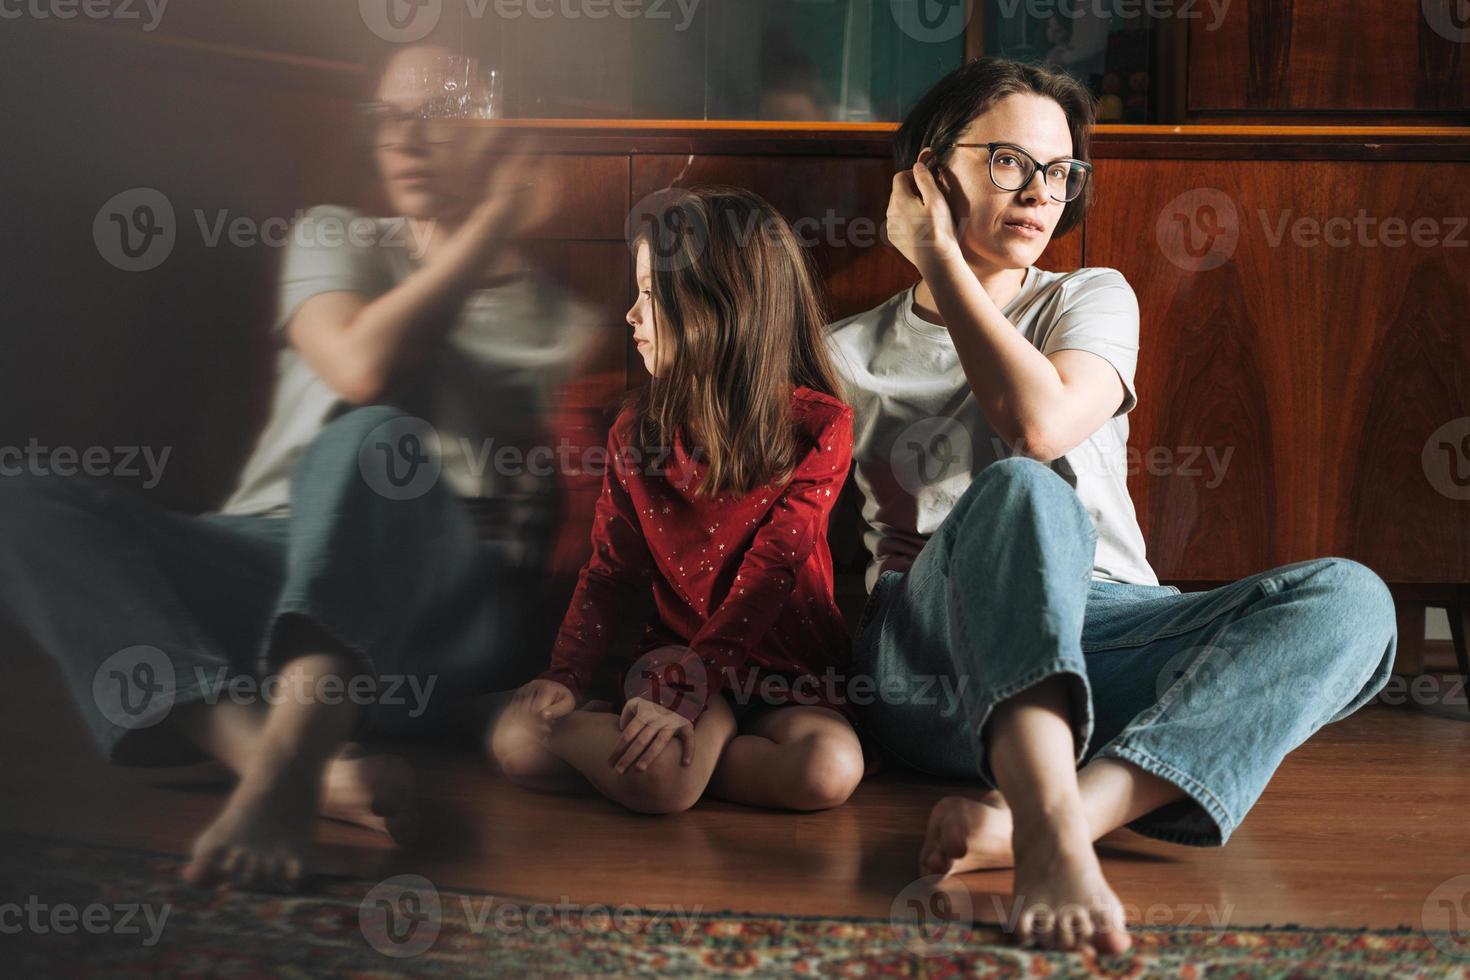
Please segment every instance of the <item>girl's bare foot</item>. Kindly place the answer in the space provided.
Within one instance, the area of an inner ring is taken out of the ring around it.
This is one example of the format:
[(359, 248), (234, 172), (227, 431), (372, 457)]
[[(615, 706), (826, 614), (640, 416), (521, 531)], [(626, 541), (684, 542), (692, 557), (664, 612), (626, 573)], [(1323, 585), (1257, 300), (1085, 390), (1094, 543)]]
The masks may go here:
[(1055, 821), (1038, 821), (1024, 832), (1016, 831), (1013, 844), (1016, 857), (1014, 887), (1017, 915), (1015, 923), (1016, 938), (1024, 945), (1036, 944), (1051, 949), (1074, 950), (1088, 945), (1099, 953), (1114, 954), (1125, 952), (1131, 945), (1121, 904), (1106, 881), (1094, 850), (1085, 820), (1074, 812)]
[(1012, 848), (1013, 814), (999, 790), (992, 790), (977, 800), (960, 797), (945, 797), (936, 804), (930, 814), (926, 836), (920, 855), (921, 875), (950, 875), (974, 870), (1011, 867), (1014, 863)]
[(186, 881), (199, 887), (230, 883), (247, 889), (294, 890), (305, 876), (304, 860), (323, 778), (320, 765), (301, 764), (293, 759), (267, 756), (239, 783), (216, 820), (200, 835), (193, 848), (191, 860), (182, 872)]
[(342, 753), (328, 765), (324, 776), (321, 816), (361, 826), (387, 835), (400, 845), (410, 844), (417, 838), (419, 819), (413, 770), (403, 758), (390, 755), (364, 755), (355, 749)]

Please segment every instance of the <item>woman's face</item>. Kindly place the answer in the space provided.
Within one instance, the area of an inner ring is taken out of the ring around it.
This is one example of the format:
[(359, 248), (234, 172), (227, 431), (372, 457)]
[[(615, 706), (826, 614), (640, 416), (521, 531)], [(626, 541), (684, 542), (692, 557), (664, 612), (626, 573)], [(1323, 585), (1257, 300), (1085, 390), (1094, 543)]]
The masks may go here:
[[(1052, 198), (1038, 173), (1021, 190), (1007, 191), (995, 186), (989, 175), (990, 154), (985, 147), (955, 147), (947, 164), (947, 194), (962, 249), (969, 263), (997, 269), (1022, 269), (1034, 264), (1048, 244), (1066, 205)], [(1032, 94), (1013, 94), (1002, 99), (971, 122), (958, 142), (967, 143), (1006, 142), (1020, 147), (1044, 164), (1074, 153), (1065, 113), (1054, 100)]]
[[(398, 119), (379, 127), (374, 139), (377, 162), (387, 198), (395, 214), (426, 220), (459, 221), (470, 209), (483, 189), (484, 148), (478, 145), (472, 130), (414, 119)], [(380, 82), (376, 98), (390, 110), (415, 116), (424, 105), (444, 101), (447, 84), (458, 84), (454, 76), (465, 74), (465, 58), (445, 49), (427, 46), (407, 48), (389, 62)]]
[(635, 253), (635, 273), (638, 295), (625, 317), (633, 331), (633, 337), (648, 373), (655, 377), (667, 376), (672, 362), (671, 342), (660, 342), (659, 334), (667, 335), (667, 331), (658, 329), (659, 313), (653, 292), (651, 254), (651, 249), (647, 242), (640, 242)]

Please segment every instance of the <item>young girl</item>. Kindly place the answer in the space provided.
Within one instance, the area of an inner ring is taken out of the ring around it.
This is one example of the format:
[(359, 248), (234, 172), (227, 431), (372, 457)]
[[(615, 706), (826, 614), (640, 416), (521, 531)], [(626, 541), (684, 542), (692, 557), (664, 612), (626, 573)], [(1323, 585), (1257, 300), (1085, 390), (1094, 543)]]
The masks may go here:
[[(637, 812), (666, 813), (688, 809), (708, 790), (727, 801), (810, 811), (841, 805), (864, 775), (864, 753), (846, 714), (839, 678), (849, 662), (850, 642), (833, 598), (827, 520), (850, 467), (851, 411), (840, 399), (822, 335), (824, 320), (805, 256), (786, 222), (769, 204), (743, 189), (711, 188), (677, 193), (635, 239), (638, 298), (626, 317), (652, 382), (630, 398), (610, 434), (608, 468), (594, 518), (593, 547), (555, 645), (549, 670), (519, 690), (491, 732), (489, 752), (513, 782), (546, 791), (591, 786)], [(623, 612), (651, 588), (656, 614), (646, 628), (636, 661), (620, 671), (620, 712), (596, 711), (587, 703)]]

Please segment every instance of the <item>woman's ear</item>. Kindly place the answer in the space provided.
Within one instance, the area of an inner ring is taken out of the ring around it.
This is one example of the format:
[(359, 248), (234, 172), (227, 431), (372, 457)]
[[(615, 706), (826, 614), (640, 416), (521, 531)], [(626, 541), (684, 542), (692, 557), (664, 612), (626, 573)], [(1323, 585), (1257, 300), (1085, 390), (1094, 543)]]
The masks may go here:
[(918, 159), (928, 167), (942, 193), (948, 198), (951, 188), (947, 167), (938, 162), (938, 157), (931, 147), (926, 147), (920, 153)]

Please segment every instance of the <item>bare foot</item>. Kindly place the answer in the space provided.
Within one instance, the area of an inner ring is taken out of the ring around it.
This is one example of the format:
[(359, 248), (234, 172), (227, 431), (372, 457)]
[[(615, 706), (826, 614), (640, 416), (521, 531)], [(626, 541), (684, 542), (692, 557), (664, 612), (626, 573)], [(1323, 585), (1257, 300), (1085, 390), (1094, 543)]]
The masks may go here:
[(1081, 815), (1070, 815), (1057, 824), (1042, 824), (1015, 835), (1016, 868), (1014, 878), (1014, 895), (1019, 914), (1015, 922), (1016, 939), (1024, 945), (1036, 944), (1050, 949), (1075, 950), (1087, 945), (1104, 954), (1122, 953), (1131, 946), (1121, 904), (1105, 879)]
[(183, 871), (184, 879), (197, 887), (231, 883), (247, 889), (294, 890), (305, 876), (304, 859), (317, 806), (322, 778), (321, 768), (287, 759), (266, 758), (239, 783), (218, 818), (196, 840), (190, 861)]
[(930, 814), (926, 836), (920, 855), (921, 875), (947, 875), (982, 869), (1011, 867), (1014, 863), (1012, 848), (1013, 814), (999, 790), (992, 790), (977, 800), (960, 797), (945, 797), (936, 804)]
[(410, 844), (418, 836), (419, 820), (413, 769), (403, 758), (391, 755), (364, 755), (354, 750), (342, 753), (328, 765), (323, 781), (321, 816), (361, 826), (387, 835), (400, 845)]

